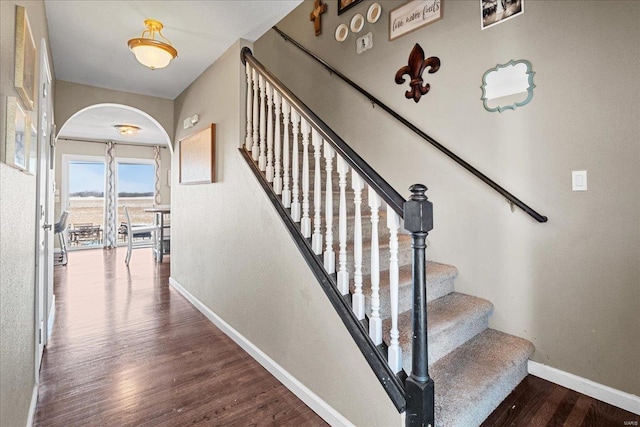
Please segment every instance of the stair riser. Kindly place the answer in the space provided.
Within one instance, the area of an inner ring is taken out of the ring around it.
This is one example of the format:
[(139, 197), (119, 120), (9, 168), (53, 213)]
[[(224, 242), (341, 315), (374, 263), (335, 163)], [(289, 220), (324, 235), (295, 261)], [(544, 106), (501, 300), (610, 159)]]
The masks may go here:
[[(355, 210), (354, 193), (351, 191), (345, 194), (346, 209), (347, 215), (353, 217)], [(339, 216), (340, 198), (340, 194), (337, 190), (332, 192), (332, 210), (335, 217)], [(370, 216), (370, 209), (368, 205), (368, 198), (366, 192), (362, 190), (361, 214), (363, 218)], [(323, 217), (325, 216), (326, 206), (326, 191), (321, 191), (321, 212)], [(309, 199), (311, 216), (313, 216), (314, 210), (314, 192), (310, 190), (309, 195)], [(302, 201), (302, 193), (300, 190), (300, 201)], [(378, 210), (382, 212), (382, 207)]]
[[(370, 275), (371, 273), (371, 267), (370, 263), (371, 257), (371, 252), (369, 247), (364, 246), (362, 253), (362, 272), (363, 276)], [(404, 265), (412, 262), (412, 251), (410, 246), (404, 247), (401, 245), (398, 252), (398, 265)], [(389, 269), (390, 252), (389, 252), (388, 248), (381, 248), (379, 252), (379, 264), (381, 275)], [(353, 249), (348, 247), (347, 256), (347, 264), (351, 269), (350, 277), (353, 277), (354, 259)]]
[[(386, 217), (380, 217), (377, 229), (378, 231), (378, 241), (382, 243), (388, 244), (390, 235), (389, 229), (386, 225)], [(364, 240), (370, 240), (373, 227), (369, 216), (362, 218), (361, 223), (362, 236)], [(354, 217), (347, 217), (347, 227), (346, 240), (347, 244), (351, 244), (354, 239), (355, 221)], [(334, 217), (332, 226), (333, 240), (337, 249), (339, 240), (339, 230), (338, 217)]]
[[(431, 301), (453, 292), (454, 288), (454, 278), (440, 279), (431, 279), (427, 272), (427, 302)], [(413, 286), (410, 278), (399, 283), (398, 296), (398, 314), (412, 309), (413, 305)], [(380, 294), (380, 317), (383, 319), (389, 318), (391, 314), (390, 296), (388, 282), (388, 270), (381, 273), (381, 281), (386, 283), (381, 283)], [(371, 307), (370, 280), (368, 276), (365, 280), (365, 305), (367, 314), (371, 312)]]
[[(452, 351), (488, 328), (488, 319), (494, 309), (490, 301), (459, 293), (453, 293), (427, 304), (428, 350), (429, 364), (431, 365)], [(400, 345), (404, 354), (410, 355), (412, 351), (412, 311), (405, 311), (398, 316), (398, 328), (400, 332)], [(383, 331), (385, 343), (389, 344), (391, 323), (389, 318), (383, 321)], [(405, 369), (411, 366), (410, 357), (406, 357), (404, 361)]]
[[(445, 330), (438, 334), (430, 334), (428, 344), (428, 353), (429, 367), (458, 347), (488, 328), (488, 319), (490, 312), (486, 315), (479, 319), (467, 319), (450, 330)], [(403, 368), (409, 373), (411, 369), (411, 357), (405, 357), (403, 361)], [(411, 348), (408, 346), (402, 350), (407, 355), (411, 355)]]

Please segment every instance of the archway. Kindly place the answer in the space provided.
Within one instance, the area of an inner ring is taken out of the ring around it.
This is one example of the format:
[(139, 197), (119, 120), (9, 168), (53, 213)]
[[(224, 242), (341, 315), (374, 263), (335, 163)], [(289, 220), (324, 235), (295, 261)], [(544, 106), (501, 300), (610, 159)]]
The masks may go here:
[[(110, 140), (117, 142), (156, 145), (164, 145), (168, 147), (170, 153), (173, 154), (173, 146), (167, 130), (155, 118), (144, 111), (128, 105), (112, 103), (100, 103), (83, 108), (71, 115), (60, 128), (56, 137), (101, 140), (105, 141)], [(141, 129), (137, 136), (123, 137), (119, 135), (113, 126), (119, 124), (135, 125)]]
[[(88, 243), (71, 237), (86, 237), (75, 230), (80, 227), (76, 226), (67, 231), (67, 235), (76, 249), (91, 247), (114, 247), (123, 243), (119, 231), (125, 205), (139, 215), (138, 222), (148, 222), (153, 220), (153, 215), (143, 213), (146, 208), (170, 203), (170, 171), (173, 148), (168, 132), (153, 116), (138, 108), (123, 104), (111, 103), (99, 103), (82, 108), (69, 116), (57, 133), (56, 154), (56, 183), (60, 190), (56, 208), (56, 212), (69, 211), (69, 224), (90, 225), (94, 233), (87, 236)], [(122, 134), (116, 129), (116, 125), (130, 125), (139, 129), (136, 133)], [(92, 180), (84, 177), (97, 168)]]

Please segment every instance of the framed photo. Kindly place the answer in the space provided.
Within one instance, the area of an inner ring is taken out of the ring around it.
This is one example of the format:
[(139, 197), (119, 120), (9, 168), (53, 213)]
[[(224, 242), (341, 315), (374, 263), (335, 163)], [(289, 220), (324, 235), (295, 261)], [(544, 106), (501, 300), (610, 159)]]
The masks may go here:
[(186, 137), (180, 141), (179, 170), (179, 184), (201, 184), (214, 182), (215, 140), (215, 124), (212, 124), (204, 129)]
[(30, 131), (27, 135), (28, 139), (27, 146), (29, 147), (28, 158), (28, 162), (26, 170), (29, 174), (34, 175), (36, 174), (37, 162), (37, 136), (36, 125), (27, 117), (27, 130)]
[(27, 116), (15, 97), (7, 97), (6, 133), (5, 146), (5, 163), (20, 170), (27, 170), (29, 159), (29, 154), (27, 130)]
[(524, 10), (524, 0), (480, 0), (481, 16), (481, 29), (483, 30), (489, 27), (506, 21), (515, 17), (523, 14)]
[(338, 15), (339, 15), (343, 13), (353, 7), (359, 3), (360, 3), (364, 0), (338, 0)]
[(389, 40), (391, 41), (411, 32), (442, 19), (442, 0), (413, 0), (394, 9), (389, 12)]
[(36, 47), (33, 38), (26, 10), (23, 6), (16, 5), (16, 11), (15, 34), (15, 73), (14, 84), (23, 102), (26, 109), (30, 111), (34, 109), (36, 70)]

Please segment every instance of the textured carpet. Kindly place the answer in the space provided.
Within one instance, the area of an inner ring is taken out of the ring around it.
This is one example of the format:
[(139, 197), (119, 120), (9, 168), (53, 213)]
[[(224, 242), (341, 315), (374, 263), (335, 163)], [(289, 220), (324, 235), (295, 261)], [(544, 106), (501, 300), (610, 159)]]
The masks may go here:
[(527, 375), (527, 360), (533, 354), (534, 346), (526, 340), (490, 329), (488, 329), (438, 361), (429, 370), (435, 385), (435, 407), (436, 425), (450, 427), (470, 427), (480, 425), (502, 401)]

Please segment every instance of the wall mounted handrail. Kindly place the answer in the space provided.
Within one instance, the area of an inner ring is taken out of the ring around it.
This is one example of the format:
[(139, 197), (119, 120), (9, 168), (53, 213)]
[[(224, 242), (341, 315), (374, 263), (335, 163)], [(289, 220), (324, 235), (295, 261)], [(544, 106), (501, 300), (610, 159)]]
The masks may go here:
[(314, 113), (253, 56), (250, 49), (246, 47), (242, 49), (241, 56), (243, 63), (249, 62), (251, 66), (258, 70), (264, 75), (268, 77), (272, 86), (278, 90), (291, 106), (296, 108), (300, 115), (305, 119), (320, 133), (324, 140), (330, 142), (333, 147), (366, 182), (369, 185), (374, 188), (384, 201), (402, 218), (403, 214), (403, 206), (405, 199), (389, 184), (363, 159)]
[(316, 61), (331, 73), (337, 76), (355, 89), (376, 105), (377, 105), (405, 126), (471, 173), (504, 197), (506, 198), (509, 203), (518, 207), (537, 221), (543, 223), (548, 221), (547, 217), (540, 214), (511, 193), (464, 160), (430, 136), (396, 112), (377, 98), (330, 65), (325, 61), (293, 39), (275, 26), (272, 28), (287, 41), (291, 43)]

